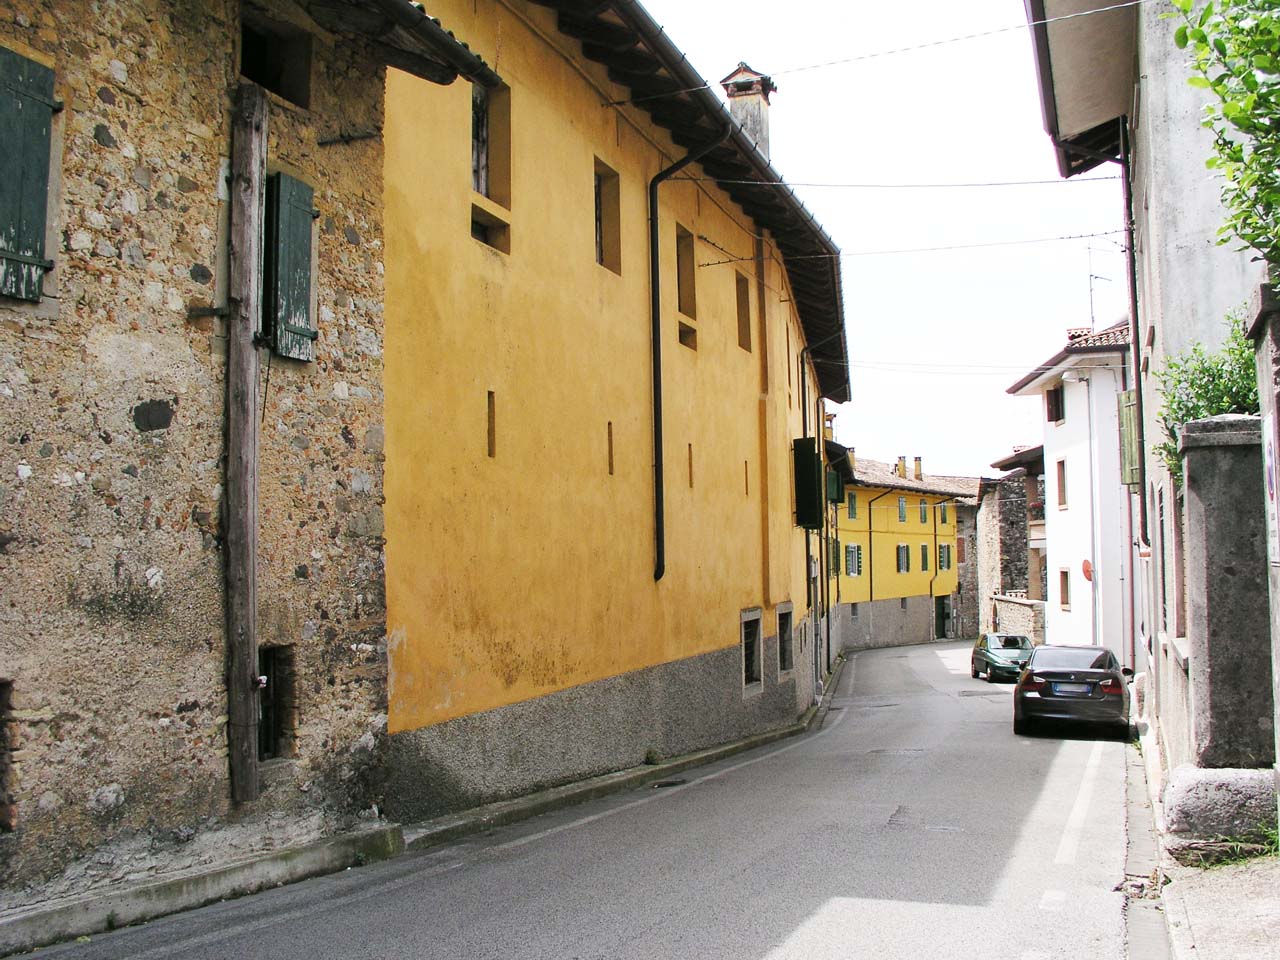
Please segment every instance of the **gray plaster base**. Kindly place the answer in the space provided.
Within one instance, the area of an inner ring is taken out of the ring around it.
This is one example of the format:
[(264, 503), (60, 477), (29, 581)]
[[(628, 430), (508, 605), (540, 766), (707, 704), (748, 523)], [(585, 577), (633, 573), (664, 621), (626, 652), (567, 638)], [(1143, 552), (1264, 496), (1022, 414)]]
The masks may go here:
[(743, 689), (741, 651), (738, 646), (575, 687), (542, 697), (416, 730), (393, 734), (389, 739), (385, 804), (390, 817), (405, 821), (425, 819), (644, 763), (649, 756), (669, 757), (737, 740), (793, 723), (812, 702), (812, 652), (796, 637), (795, 669), (779, 675), (776, 638), (766, 636), (762, 652), (763, 683)]
[(853, 604), (841, 603), (833, 607), (834, 623), (843, 650), (851, 651), (926, 643), (934, 640), (934, 598), (924, 596), (908, 597), (905, 609), (898, 598)]
[(1184, 764), (1171, 772), (1165, 786), (1163, 800), (1167, 849), (1182, 862), (1198, 862), (1213, 858), (1214, 845), (1226, 840), (1243, 842), (1262, 839), (1263, 831), (1276, 827), (1276, 791), (1274, 774), (1271, 769), (1203, 768)]

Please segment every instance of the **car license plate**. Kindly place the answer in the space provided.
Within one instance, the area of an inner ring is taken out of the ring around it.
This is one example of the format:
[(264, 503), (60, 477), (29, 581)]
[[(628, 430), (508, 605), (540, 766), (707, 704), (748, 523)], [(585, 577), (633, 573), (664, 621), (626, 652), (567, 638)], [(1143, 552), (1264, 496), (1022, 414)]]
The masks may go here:
[(1087, 683), (1055, 683), (1052, 685), (1055, 694), (1085, 694), (1089, 692), (1091, 685)]

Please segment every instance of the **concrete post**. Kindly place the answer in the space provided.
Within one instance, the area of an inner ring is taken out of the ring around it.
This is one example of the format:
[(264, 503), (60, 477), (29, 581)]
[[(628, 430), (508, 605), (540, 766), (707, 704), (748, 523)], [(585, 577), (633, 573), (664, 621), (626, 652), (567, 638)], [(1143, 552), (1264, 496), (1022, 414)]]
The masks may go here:
[(1185, 585), (1188, 608), (1189, 673), (1194, 764), (1207, 768), (1262, 768), (1274, 763), (1275, 747), (1262, 456), (1259, 418), (1251, 416), (1225, 415), (1187, 423), (1182, 429), (1180, 443), (1185, 485)]

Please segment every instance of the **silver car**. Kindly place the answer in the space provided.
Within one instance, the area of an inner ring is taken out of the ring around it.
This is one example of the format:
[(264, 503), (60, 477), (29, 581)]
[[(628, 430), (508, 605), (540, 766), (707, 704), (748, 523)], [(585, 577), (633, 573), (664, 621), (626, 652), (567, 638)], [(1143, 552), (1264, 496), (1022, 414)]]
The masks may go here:
[(1130, 668), (1121, 668), (1114, 655), (1106, 648), (1045, 645), (1035, 648), (1014, 689), (1013, 724), (1015, 734), (1028, 734), (1039, 720), (1070, 721), (1104, 724), (1119, 729), (1128, 737), (1129, 717), (1128, 678), (1134, 674)]

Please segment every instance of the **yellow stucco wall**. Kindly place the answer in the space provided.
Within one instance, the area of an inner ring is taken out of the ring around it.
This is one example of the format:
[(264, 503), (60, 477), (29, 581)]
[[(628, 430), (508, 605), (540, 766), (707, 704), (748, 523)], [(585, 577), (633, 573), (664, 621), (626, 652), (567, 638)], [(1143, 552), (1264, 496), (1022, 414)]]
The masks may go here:
[[(771, 607), (790, 599), (804, 615), (804, 536), (792, 523), (790, 440), (801, 433), (797, 355), (803, 342), (774, 246), (765, 243), (766, 372), (754, 261), (697, 269), (697, 351), (677, 342), (675, 223), (697, 234), (697, 263), (753, 255), (754, 224), (709, 183), (673, 182), (662, 187), (667, 574), (653, 582), (652, 469), (646, 191), (649, 178), (683, 152), (639, 110), (601, 106), (625, 93), (555, 30), (554, 14), (539, 7), (513, 9), (484, 0), (441, 0), (430, 11), (491, 64), (510, 87), (512, 153), (509, 254), (498, 252), (470, 235), (471, 192), (471, 85), (436, 86), (390, 70), (386, 122), (386, 555), (390, 675), (389, 730), (413, 729), (610, 676), (738, 644), (741, 609), (765, 607), (764, 633), (776, 630)], [(593, 172), (596, 157), (620, 174), (621, 275), (595, 263)], [(735, 271), (750, 278), (753, 350), (738, 346)], [(488, 454), (488, 393), (494, 393), (495, 451)], [(613, 436), (613, 474), (608, 473), (608, 424)]]
[[(861, 602), (917, 596), (946, 596), (955, 591), (958, 581), (956, 550), (955, 503), (946, 502), (944, 521), (942, 505), (949, 497), (881, 487), (848, 486), (846, 490), (846, 502), (839, 507), (837, 524), (841, 558), (839, 585), (840, 602)], [(848, 576), (844, 553), (847, 544), (859, 544), (862, 548), (862, 575)], [(906, 543), (910, 554), (910, 571), (902, 573), (897, 572), (897, 546)], [(951, 569), (938, 570), (938, 548), (948, 544), (951, 554)], [(849, 518), (848, 496), (856, 497), (856, 517)], [(921, 547), (928, 552), (928, 571), (921, 568)], [(899, 498), (905, 498), (905, 521), (900, 519)], [(920, 503), (926, 504), (922, 520)]]

